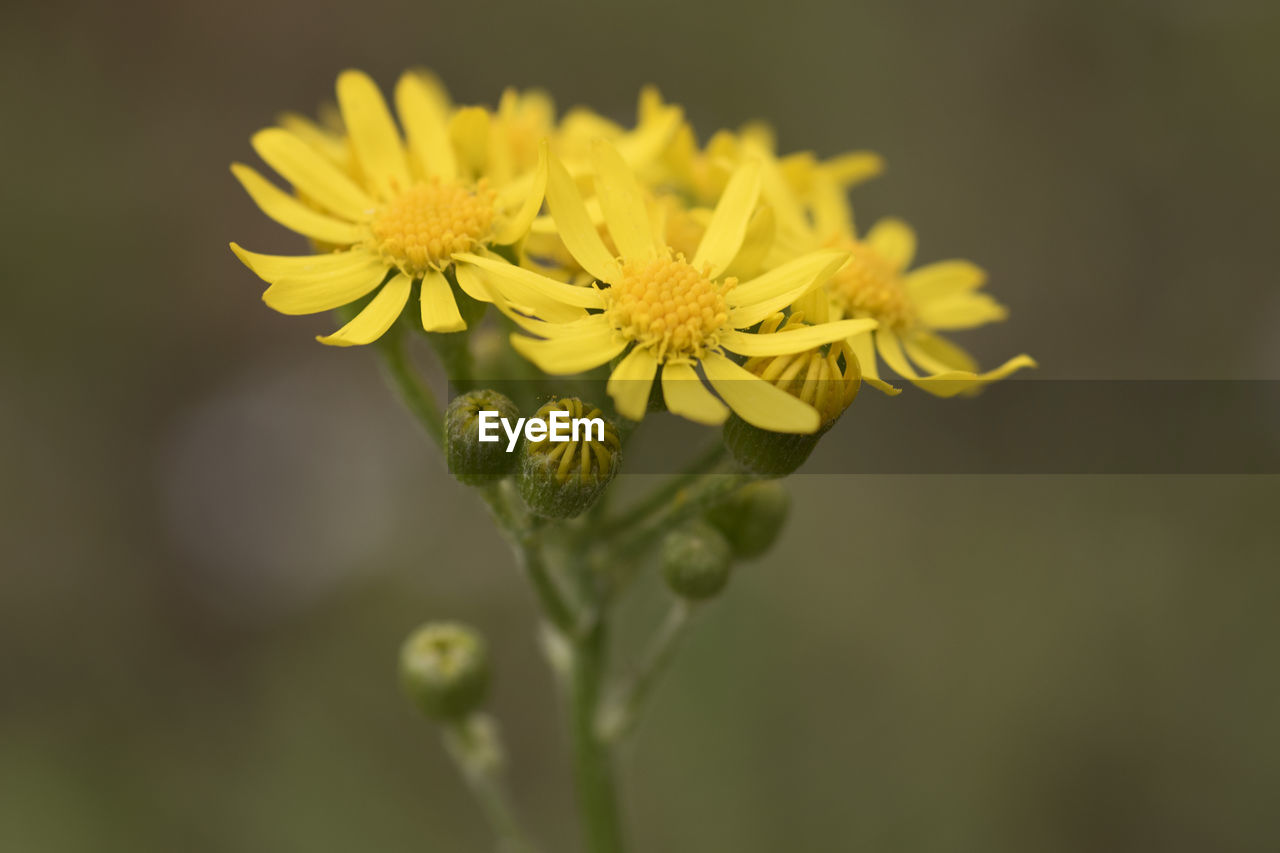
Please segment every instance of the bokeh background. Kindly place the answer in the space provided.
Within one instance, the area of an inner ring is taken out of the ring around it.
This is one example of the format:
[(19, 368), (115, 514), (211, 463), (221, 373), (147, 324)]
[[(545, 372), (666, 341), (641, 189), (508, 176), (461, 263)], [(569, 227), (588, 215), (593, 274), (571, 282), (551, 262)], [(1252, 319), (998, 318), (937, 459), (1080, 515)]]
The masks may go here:
[[(386, 86), (409, 64), (434, 66), (462, 102), (493, 102), (504, 85), (547, 86), (564, 107), (583, 102), (625, 119), (641, 83), (655, 82), (706, 131), (762, 116), (775, 122), (783, 149), (875, 148), (891, 170), (854, 196), (863, 221), (894, 212), (918, 225), (923, 260), (965, 255), (985, 265), (1014, 319), (965, 338), (988, 362), (1025, 349), (1043, 364), (1035, 379), (1280, 379), (1280, 300), (1274, 251), (1280, 188), (1280, 6), (1260, 0), (693, 3), (652, 0), (622, 4), (392, 2), (17, 2), (0, 28), (3, 281), (6, 323), (0, 353), (0, 849), (8, 851), (486, 851), (489, 836), (434, 738), (395, 691), (392, 660), (401, 637), (424, 618), (463, 617), (489, 634), (499, 667), (494, 707), (507, 729), (516, 801), (552, 852), (576, 850), (564, 739), (533, 635), (532, 603), (474, 498), (452, 482), (379, 382), (370, 355), (316, 346), (327, 320), (278, 317), (259, 303), (260, 284), (226, 250), (230, 238), (262, 251), (290, 251), (290, 237), (259, 215), (226, 170), (229, 160), (252, 158), (247, 137), (285, 108), (309, 111), (328, 98), (340, 68), (364, 67)], [(794, 478), (795, 516), (776, 553), (743, 571), (698, 627), (623, 761), (628, 820), (640, 851), (921, 850), (1259, 851), (1280, 849), (1280, 688), (1276, 518), (1280, 489), (1275, 477), (825, 476)], [(661, 607), (661, 591), (649, 582), (626, 613), (619, 652), (625, 659)]]

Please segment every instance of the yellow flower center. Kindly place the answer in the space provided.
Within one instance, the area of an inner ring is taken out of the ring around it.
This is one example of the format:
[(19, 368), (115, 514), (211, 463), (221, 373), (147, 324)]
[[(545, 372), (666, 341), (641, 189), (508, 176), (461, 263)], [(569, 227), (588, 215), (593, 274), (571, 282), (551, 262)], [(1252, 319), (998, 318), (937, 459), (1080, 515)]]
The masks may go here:
[(841, 245), (851, 253), (850, 260), (830, 280), (826, 288), (837, 306), (847, 315), (867, 315), (879, 321), (881, 325), (892, 328), (901, 328), (910, 324), (914, 316), (914, 310), (901, 275), (895, 267), (868, 245), (853, 240)]
[(442, 270), (449, 264), (453, 254), (471, 250), (489, 235), (495, 216), (496, 193), (482, 180), (474, 189), (434, 178), (429, 181), (418, 183), (379, 209), (370, 223), (376, 251), (409, 275), (420, 275), (431, 269)]
[(725, 294), (738, 283), (733, 277), (717, 283), (679, 256), (674, 260), (663, 258), (645, 261), (623, 261), (621, 278), (605, 291), (609, 299), (608, 316), (615, 328), (642, 346), (656, 348), (659, 360), (671, 358), (697, 358), (718, 344), (718, 334), (728, 319), (728, 309)]

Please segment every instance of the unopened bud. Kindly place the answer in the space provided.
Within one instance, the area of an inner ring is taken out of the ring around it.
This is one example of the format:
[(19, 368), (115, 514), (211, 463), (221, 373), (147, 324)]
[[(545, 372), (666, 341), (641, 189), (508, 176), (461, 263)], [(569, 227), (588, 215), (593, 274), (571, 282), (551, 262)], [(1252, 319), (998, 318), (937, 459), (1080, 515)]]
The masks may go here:
[[(445, 457), (450, 472), (459, 480), (470, 485), (479, 485), (509, 475), (514, 469), (518, 455), (507, 451), (508, 444), (497, 419), (501, 418), (514, 422), (520, 418), (518, 407), (507, 397), (493, 390), (474, 390), (455, 396), (445, 411)], [(480, 415), (481, 411), (496, 412), (489, 420), (495, 440), (480, 441)]]
[(401, 648), (399, 668), (401, 684), (406, 694), (426, 717), (439, 720), (458, 720), (476, 710), (486, 698), (490, 675), (486, 642), (476, 631), (459, 623), (430, 623), (419, 628), (408, 637)]
[(668, 586), (676, 595), (689, 600), (703, 600), (713, 597), (725, 587), (730, 576), (732, 557), (730, 544), (722, 533), (712, 525), (702, 521), (696, 521), (668, 534), (662, 542), (661, 563), (664, 578)]
[(735, 557), (739, 559), (751, 559), (762, 555), (773, 545), (785, 524), (790, 508), (790, 496), (785, 487), (776, 480), (763, 480), (746, 484), (730, 497), (707, 513), (706, 519), (726, 537)]
[[(585, 404), (577, 398), (565, 398), (544, 404), (533, 417), (549, 424), (546, 436), (539, 440), (526, 439), (521, 449), (517, 480), (518, 489), (525, 502), (534, 513), (547, 518), (565, 519), (576, 517), (597, 501), (617, 472), (620, 462), (620, 440), (616, 427), (599, 409)], [(553, 440), (555, 433), (551, 428), (553, 413), (557, 411), (567, 413), (565, 417), (558, 416), (562, 434), (570, 437), (564, 441)]]

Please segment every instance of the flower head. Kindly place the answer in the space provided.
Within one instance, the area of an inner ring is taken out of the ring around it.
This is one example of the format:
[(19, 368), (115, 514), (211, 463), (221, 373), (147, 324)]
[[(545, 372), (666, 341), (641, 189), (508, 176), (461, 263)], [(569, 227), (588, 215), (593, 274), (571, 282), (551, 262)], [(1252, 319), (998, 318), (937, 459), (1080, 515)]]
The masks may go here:
[[(374, 81), (359, 71), (346, 71), (337, 78), (337, 98), (345, 137), (296, 117), (254, 135), (252, 145), (261, 157), (295, 188), (292, 196), (248, 166), (233, 163), (232, 172), (267, 216), (331, 251), (298, 257), (256, 254), (232, 243), (233, 252), (270, 285), (263, 297), (267, 304), (285, 314), (310, 314), (341, 307), (375, 294), (345, 327), (319, 341), (336, 345), (368, 344), (380, 337), (399, 318), (413, 291), (419, 294), (423, 329), (437, 333), (465, 330), (450, 280), (462, 254), (484, 253), (489, 247), (511, 245), (523, 237), (541, 205), (546, 168), (540, 165), (518, 176), (509, 167), (489, 175), (489, 114), (480, 108), (452, 109), (438, 86), (420, 72), (405, 73), (396, 86), (395, 99), (404, 138)], [(486, 294), (479, 290), (470, 296), (484, 300)]]
[(602, 238), (573, 179), (556, 157), (549, 160), (547, 196), (551, 214), (568, 251), (597, 284), (591, 288), (569, 285), (531, 271), (477, 257), (462, 256), (487, 285), (513, 304), (528, 306), (538, 314), (538, 304), (548, 302), (592, 312), (559, 322), (512, 316), (527, 331), (539, 337), (513, 334), (512, 346), (546, 372), (564, 374), (590, 369), (622, 356), (612, 371), (607, 389), (620, 413), (633, 421), (643, 418), (654, 380), (660, 375), (662, 394), (669, 410), (699, 423), (721, 424), (732, 410), (757, 427), (779, 432), (814, 433), (823, 421), (816, 409), (740, 366), (727, 353), (748, 357), (801, 352), (875, 328), (875, 320), (858, 318), (763, 336), (746, 331), (826, 280), (848, 257), (842, 251), (822, 250), (803, 255), (744, 283), (724, 274), (738, 254), (760, 194), (761, 174), (756, 162), (745, 163), (733, 172), (691, 259), (673, 250), (651, 212), (650, 202), (635, 175), (612, 145), (599, 140), (593, 148), (594, 187), (614, 250)]

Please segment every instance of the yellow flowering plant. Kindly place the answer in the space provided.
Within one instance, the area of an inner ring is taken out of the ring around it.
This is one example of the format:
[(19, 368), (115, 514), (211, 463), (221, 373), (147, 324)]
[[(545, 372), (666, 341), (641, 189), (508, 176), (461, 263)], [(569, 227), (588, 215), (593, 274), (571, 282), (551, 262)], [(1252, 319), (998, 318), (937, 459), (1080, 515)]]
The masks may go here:
[[(581, 107), (560, 115), (546, 92), (506, 90), (493, 107), (457, 105), (432, 74), (414, 69), (398, 79), (390, 105), (367, 74), (346, 70), (337, 79), (336, 104), (316, 121), (291, 112), (251, 137), (252, 148), (287, 187), (238, 162), (231, 171), (263, 213), (301, 238), (280, 255), (230, 248), (267, 286), (262, 299), (281, 314), (335, 313), (342, 325), (321, 344), (372, 347), (396, 391), (441, 451), (451, 473), (481, 496), (537, 596), (549, 662), (565, 689), (575, 781), (586, 849), (598, 853), (625, 849), (613, 756), (694, 616), (725, 589), (736, 565), (770, 550), (789, 508), (783, 482), (853, 404), (863, 381), (895, 394), (876, 364), (939, 396), (972, 391), (1034, 363), (1022, 355), (987, 373), (937, 333), (1003, 319), (1006, 310), (980, 290), (986, 276), (968, 261), (946, 261), (912, 269), (915, 234), (898, 220), (883, 220), (861, 237), (854, 229), (847, 190), (882, 171), (879, 155), (859, 150), (824, 160), (806, 152), (779, 154), (767, 125), (717, 131), (703, 146), (681, 110), (646, 88), (631, 129)], [(489, 650), (477, 631), (459, 623), (432, 623), (410, 634), (399, 663), (405, 692), (423, 714), (441, 723), (446, 744), (506, 849), (533, 849), (503, 782), (499, 726), (485, 710)], [(708, 431), (708, 447), (684, 469), (620, 510), (610, 496), (633, 435), (657, 412), (691, 421)], [(655, 561), (671, 595), (671, 611), (633, 671), (617, 673), (610, 667), (609, 628), (629, 583)], [(452, 394), (444, 409), (408, 354), (413, 337), (426, 338), (443, 362)], [(593, 379), (602, 395), (581, 399)]]

